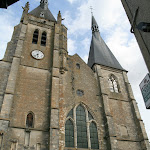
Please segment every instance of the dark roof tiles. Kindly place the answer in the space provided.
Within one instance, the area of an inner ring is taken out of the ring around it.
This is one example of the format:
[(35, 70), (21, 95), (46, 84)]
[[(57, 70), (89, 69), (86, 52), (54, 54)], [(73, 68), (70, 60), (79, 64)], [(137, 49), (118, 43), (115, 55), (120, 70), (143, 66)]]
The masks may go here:
[(46, 19), (50, 21), (56, 22), (56, 20), (50, 11), (46, 6), (46, 8), (42, 6), (45, 4), (42, 5), (41, 3), (40, 6), (39, 6), (30, 12), (29, 14), (33, 15), (33, 16)]
[(94, 17), (92, 15), (92, 37), (90, 50), (89, 55), (88, 62), (88, 66), (92, 68), (94, 64), (98, 64), (114, 68), (122, 70), (124, 70), (118, 61), (110, 50), (101, 37), (98, 29), (93, 27), (96, 27), (94, 26), (98, 27), (97, 23), (96, 22)]

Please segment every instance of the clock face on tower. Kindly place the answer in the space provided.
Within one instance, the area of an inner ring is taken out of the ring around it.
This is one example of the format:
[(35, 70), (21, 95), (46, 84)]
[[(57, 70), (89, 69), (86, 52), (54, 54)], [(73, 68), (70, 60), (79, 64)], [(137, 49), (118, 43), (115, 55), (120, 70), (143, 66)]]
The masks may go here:
[(43, 52), (42, 52), (39, 50), (33, 50), (31, 53), (32, 57), (39, 60), (44, 58), (44, 56)]

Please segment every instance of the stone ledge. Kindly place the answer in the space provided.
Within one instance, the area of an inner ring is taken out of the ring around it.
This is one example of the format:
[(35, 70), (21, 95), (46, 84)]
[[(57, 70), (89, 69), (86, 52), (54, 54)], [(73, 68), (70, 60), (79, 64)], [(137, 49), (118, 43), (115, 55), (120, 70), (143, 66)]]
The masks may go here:
[[(27, 130), (32, 131), (38, 131), (49, 132), (49, 128), (48, 130), (44, 130), (36, 128), (30, 128)], [(9, 128), (13, 128), (22, 129), (26, 130), (28, 128), (23, 127), (11, 126), (9, 126)]]

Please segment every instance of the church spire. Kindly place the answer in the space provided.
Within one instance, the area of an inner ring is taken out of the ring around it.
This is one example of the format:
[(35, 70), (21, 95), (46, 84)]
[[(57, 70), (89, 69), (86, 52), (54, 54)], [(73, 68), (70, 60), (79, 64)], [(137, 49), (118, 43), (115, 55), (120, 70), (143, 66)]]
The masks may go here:
[(92, 28), (91, 26), (92, 32), (99, 32), (99, 28), (97, 23), (93, 15), (92, 16)]
[(41, 0), (40, 3), (41, 8), (45, 10), (48, 9), (48, 0)]
[(121, 69), (119, 70), (124, 70), (113, 54), (110, 50), (106, 44), (103, 40), (101, 36), (100, 37), (99, 29), (98, 25), (93, 15), (92, 16), (92, 28), (91, 26), (92, 33), (92, 37), (90, 49), (88, 61), (88, 66), (92, 68), (95, 65), (93, 64), (97, 64), (107, 66), (112, 68)]

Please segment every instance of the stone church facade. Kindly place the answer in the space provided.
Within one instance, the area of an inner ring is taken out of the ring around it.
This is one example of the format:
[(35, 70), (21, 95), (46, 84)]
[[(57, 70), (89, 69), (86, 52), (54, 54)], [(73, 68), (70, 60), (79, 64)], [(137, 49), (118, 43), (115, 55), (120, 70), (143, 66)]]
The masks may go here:
[(92, 16), (92, 36), (88, 65), (76, 54), (72, 56), (68, 55), (67, 46), (67, 29), (62, 23), (61, 13), (59, 12), (56, 20), (48, 8), (48, 0), (41, 0), (40, 5), (29, 13), (29, 2), (24, 8), (23, 13), (19, 24), (15, 26), (12, 38), (8, 44), (4, 58), (0, 62), (0, 150), (76, 150), (96, 149), (103, 150), (150, 150), (147, 135), (145, 131), (144, 125), (139, 113), (136, 101), (135, 101), (127, 75), (127, 71), (123, 69), (115, 57), (100, 36), (99, 29), (94, 16)]

